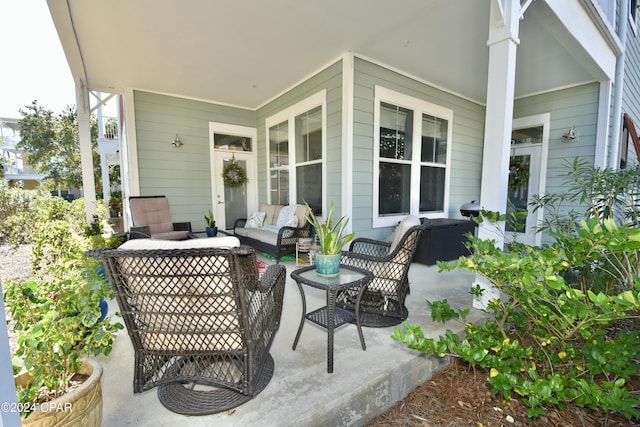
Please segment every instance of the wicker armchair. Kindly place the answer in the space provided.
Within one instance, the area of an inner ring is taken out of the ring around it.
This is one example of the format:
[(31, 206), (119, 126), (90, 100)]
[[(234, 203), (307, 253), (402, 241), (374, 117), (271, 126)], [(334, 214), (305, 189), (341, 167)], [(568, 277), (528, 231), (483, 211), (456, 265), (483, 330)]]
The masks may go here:
[[(134, 349), (135, 359), (133, 388), (135, 394), (158, 386), (158, 400), (171, 411), (189, 415), (201, 415), (221, 412), (238, 406), (253, 398), (265, 388), (273, 375), (274, 362), (269, 350), (280, 322), (287, 269), (281, 265), (270, 265), (259, 279), (254, 249), (247, 247), (217, 248), (202, 247), (217, 239), (196, 239), (180, 242), (146, 240), (130, 240), (118, 249), (103, 252), (102, 257)], [(240, 245), (236, 237), (220, 238)]]
[[(405, 300), (409, 291), (408, 272), (413, 256), (421, 235), (428, 225), (421, 225), (418, 217), (408, 217), (399, 224), (391, 241), (381, 241), (363, 238), (356, 239), (351, 243), (349, 251), (342, 251), (342, 264), (354, 266), (373, 272), (374, 278), (368, 285), (361, 298), (360, 305), (360, 321), (362, 326), (375, 327), (385, 327), (399, 324), (407, 318), (408, 311), (405, 305)], [(358, 289), (351, 289), (340, 292), (337, 297), (337, 306), (354, 312), (358, 293)]]

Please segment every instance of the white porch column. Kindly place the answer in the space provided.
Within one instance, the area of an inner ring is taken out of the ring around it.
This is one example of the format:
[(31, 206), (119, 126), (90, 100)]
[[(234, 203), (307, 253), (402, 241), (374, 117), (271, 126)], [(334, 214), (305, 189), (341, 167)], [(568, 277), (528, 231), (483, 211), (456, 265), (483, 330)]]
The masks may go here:
[[(516, 49), (519, 42), (518, 34), (521, 9), (519, 0), (492, 0), (490, 13), (489, 56), (487, 95), (480, 204), (483, 209), (505, 213), (506, 209), (511, 132), (512, 128), (516, 59)], [(502, 247), (504, 242), (504, 223), (500, 223), (501, 232), (497, 231), (494, 224), (480, 224), (478, 237), (485, 239), (495, 239), (498, 247)]]
[[(489, 45), (489, 59), (482, 173), (480, 204), (483, 209), (505, 213), (507, 201), (511, 133), (512, 129), (516, 60), (516, 52), (519, 41), (519, 22), (522, 11), (519, 0), (491, 0)], [(489, 223), (485, 221), (479, 225), (478, 238), (495, 240), (497, 247), (502, 248), (504, 244), (505, 223)], [(485, 278), (478, 274), (474, 283), (480, 285), (484, 290), (482, 296), (473, 299), (473, 308), (485, 309), (490, 300), (501, 297), (499, 291)]]
[(77, 84), (76, 88), (77, 110), (77, 116), (80, 148), (83, 184), (83, 196), (85, 200), (87, 224), (91, 222), (97, 211), (94, 175), (94, 169), (92, 153), (89, 97), (88, 90), (84, 84)]

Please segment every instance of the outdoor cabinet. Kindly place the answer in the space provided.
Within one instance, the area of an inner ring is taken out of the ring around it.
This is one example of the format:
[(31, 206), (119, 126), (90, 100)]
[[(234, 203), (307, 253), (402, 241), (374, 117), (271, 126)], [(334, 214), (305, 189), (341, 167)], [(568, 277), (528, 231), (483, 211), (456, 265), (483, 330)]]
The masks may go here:
[(430, 265), (436, 264), (437, 261), (450, 261), (458, 258), (464, 255), (469, 255), (469, 251), (465, 246), (467, 239), (466, 233), (474, 234), (477, 224), (473, 221), (469, 220), (449, 219), (422, 219), (423, 223), (428, 223), (429, 225), (423, 232), (415, 253), (413, 261), (423, 264)]

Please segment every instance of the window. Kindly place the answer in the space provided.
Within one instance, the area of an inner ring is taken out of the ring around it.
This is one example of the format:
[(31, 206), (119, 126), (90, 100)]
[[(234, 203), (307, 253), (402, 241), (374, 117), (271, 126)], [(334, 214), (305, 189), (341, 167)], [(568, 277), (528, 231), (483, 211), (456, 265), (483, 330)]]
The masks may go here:
[(323, 91), (293, 106), (266, 120), (269, 144), (269, 182), (270, 198), (269, 202), (275, 204), (308, 203), (316, 214), (321, 215), (323, 211), (324, 182), (323, 178), (325, 151), (325, 120), (324, 116), (325, 92)]
[(415, 98), (382, 88), (376, 86), (376, 96), (374, 118), (377, 127), (374, 139), (375, 148), (374, 161), (378, 164), (375, 169), (374, 194), (374, 226), (380, 227), (394, 225), (403, 217), (409, 214), (420, 216), (446, 216), (448, 205), (448, 183), (450, 151), (452, 111)]

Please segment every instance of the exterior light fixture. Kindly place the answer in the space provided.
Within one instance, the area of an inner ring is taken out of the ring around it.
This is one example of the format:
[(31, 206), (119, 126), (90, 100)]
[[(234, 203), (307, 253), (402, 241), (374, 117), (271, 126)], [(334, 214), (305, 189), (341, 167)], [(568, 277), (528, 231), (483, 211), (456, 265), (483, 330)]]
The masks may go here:
[(174, 147), (178, 148), (184, 145), (182, 141), (180, 139), (178, 135), (176, 133), (176, 135), (172, 142), (171, 142)]
[(576, 139), (577, 137), (577, 135), (575, 131), (575, 126), (572, 126), (569, 131), (565, 134), (564, 133), (563, 138), (567, 141), (571, 141)]

